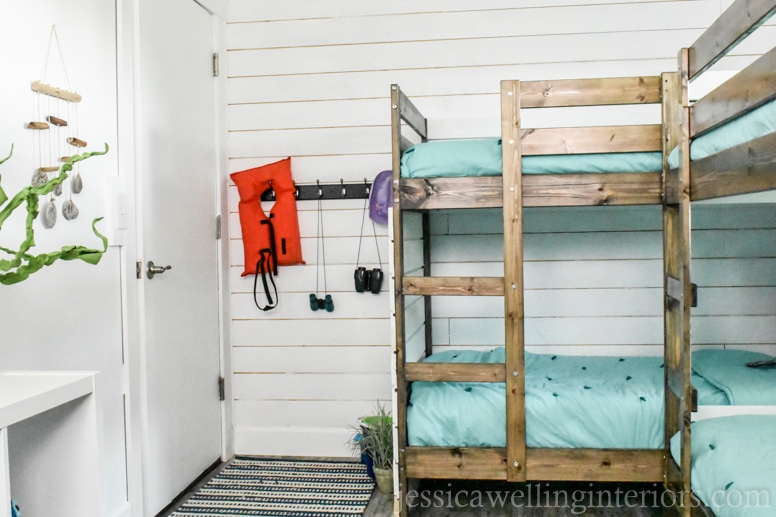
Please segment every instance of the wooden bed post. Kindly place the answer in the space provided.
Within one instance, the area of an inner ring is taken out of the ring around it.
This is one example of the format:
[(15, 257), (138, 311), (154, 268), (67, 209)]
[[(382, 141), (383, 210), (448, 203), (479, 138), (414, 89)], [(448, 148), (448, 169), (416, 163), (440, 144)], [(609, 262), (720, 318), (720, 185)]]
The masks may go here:
[(526, 461), (524, 338), (523, 265), (522, 205), (521, 147), (520, 134), (520, 81), (501, 81), (503, 205), (504, 261), (506, 406), (506, 435), (507, 455), (506, 476), (508, 481), (525, 481), (527, 476)]
[[(402, 199), (401, 158), (403, 152), (412, 146), (412, 142), (402, 135), (402, 120), (425, 142), (427, 138), (427, 121), (414, 105), (401, 91), (397, 84), (392, 84), (391, 88), (392, 154), (393, 186), (392, 235), (394, 268), (393, 273), (395, 337), (395, 386), (397, 403), (394, 417), (396, 470), (398, 479), (398, 490), (395, 501), (394, 512), (406, 517), (408, 509), (407, 501), (408, 479), (407, 461), (408, 451), (407, 426), (407, 409), (409, 393), (409, 380), (406, 354), (404, 264)], [(423, 217), (424, 249), (423, 254), (424, 276), (430, 276), (429, 215), (424, 212)], [(431, 356), (431, 308), (430, 293), (424, 297), (426, 323), (425, 346), (426, 354)]]
[(405, 373), (406, 354), (405, 349), (404, 296), (402, 290), (402, 283), (404, 274), (403, 233), (403, 219), (400, 204), (401, 193), (400, 188), (401, 142), (401, 97), (398, 85), (392, 84), (391, 90), (392, 154), (393, 182), (393, 242), (394, 280), (393, 285), (395, 301), (394, 309), (395, 331), (395, 357), (397, 409), (394, 418), (398, 449), (395, 455), (398, 460), (398, 503), (400, 515), (407, 516), (407, 502), (406, 498), (407, 484), (405, 451), (407, 446), (406, 415), (407, 401), (407, 385)]
[[(691, 493), (690, 420), (695, 396), (691, 381), (690, 326), (690, 311), (692, 292), (690, 276), (691, 236), (689, 177), (689, 119), (687, 49), (683, 49), (679, 56), (680, 69), (678, 73), (663, 73), (663, 122), (665, 130), (664, 163), (663, 243), (664, 251), (664, 326), (665, 422), (665, 488), (672, 492), (681, 515), (687, 517), (691, 515)], [(681, 438), (681, 468), (671, 457), (669, 445), (671, 437), (678, 432)], [(678, 145), (679, 168), (669, 170), (668, 155)]]

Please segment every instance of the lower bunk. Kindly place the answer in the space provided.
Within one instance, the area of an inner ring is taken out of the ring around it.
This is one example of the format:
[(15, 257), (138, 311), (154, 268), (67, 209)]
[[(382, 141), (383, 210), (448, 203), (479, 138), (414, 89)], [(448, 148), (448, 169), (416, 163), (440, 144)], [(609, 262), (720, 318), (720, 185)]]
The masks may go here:
[[(720, 517), (770, 517), (776, 514), (776, 422), (775, 409), (762, 406), (760, 411), (772, 414), (743, 414), (705, 419), (692, 423), (692, 462), (691, 471), (693, 495), (692, 499), (693, 515)], [(678, 463), (680, 454), (679, 435), (671, 439), (671, 454)], [(756, 407), (746, 409), (757, 411)]]
[[(525, 353), (525, 410), (526, 480), (662, 481), (665, 470), (665, 375), (662, 357), (607, 356), (571, 356)], [(416, 382), (412, 383), (407, 412), (407, 476), (421, 478), (505, 479), (506, 451), (506, 387), (502, 382)], [(746, 368), (745, 363), (771, 357), (754, 352), (731, 350), (703, 350), (693, 354), (694, 369), (692, 380), (699, 405), (776, 404), (776, 386), (765, 372)], [(498, 364), (504, 362), (504, 347), (487, 352), (465, 350), (440, 352), (426, 359), (424, 363)]]

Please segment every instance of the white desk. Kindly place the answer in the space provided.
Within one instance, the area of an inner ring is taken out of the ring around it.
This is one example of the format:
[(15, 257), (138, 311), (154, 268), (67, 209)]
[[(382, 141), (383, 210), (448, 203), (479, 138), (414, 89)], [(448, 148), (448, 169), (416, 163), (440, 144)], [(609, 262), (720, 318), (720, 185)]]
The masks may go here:
[[(92, 394), (95, 388), (95, 372), (0, 372), (0, 517), (10, 517), (11, 481), (11, 472), (9, 444), (9, 426), (16, 424), (24, 425), (24, 421), (67, 403)], [(56, 451), (52, 464), (65, 461), (65, 468), (76, 478), (85, 479), (90, 494), (79, 493), (75, 495), (81, 516), (99, 515), (99, 506), (98, 477), (98, 438), (94, 398), (90, 396), (87, 404), (77, 410), (73, 418), (68, 417), (61, 430), (57, 425), (36, 429)], [(25, 465), (22, 471), (34, 468), (45, 472), (50, 471), (53, 465)], [(39, 500), (33, 504), (42, 504), (39, 497), (29, 496), (27, 501), (19, 501), (22, 508), (22, 514), (26, 513), (24, 503), (32, 503), (34, 498)], [(29, 488), (29, 494), (41, 493), (41, 486)], [(67, 480), (63, 480), (63, 491), (72, 489)], [(40, 458), (25, 458), (23, 462), (39, 462)], [(52, 451), (41, 451), (41, 454), (48, 454)], [(31, 516), (40, 512), (30, 511)], [(51, 487), (46, 487), (46, 491), (50, 493)]]

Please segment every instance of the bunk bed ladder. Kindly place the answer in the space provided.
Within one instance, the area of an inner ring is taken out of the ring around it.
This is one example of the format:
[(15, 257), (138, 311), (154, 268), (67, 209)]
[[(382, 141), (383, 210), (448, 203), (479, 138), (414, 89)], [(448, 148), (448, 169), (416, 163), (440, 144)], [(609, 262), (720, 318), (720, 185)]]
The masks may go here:
[(506, 477), (508, 481), (525, 481), (527, 477), (526, 460), (525, 405), (523, 261), (522, 208), (522, 190), (520, 124), (520, 81), (501, 81), (502, 157), (504, 257), (504, 300), (506, 399), (506, 438), (507, 452)]
[[(679, 73), (663, 73), (663, 97), (672, 100), (663, 103), (663, 124), (665, 133), (664, 156), (663, 246), (664, 250), (664, 342), (665, 406), (665, 465), (664, 476), (665, 488), (672, 493), (680, 514), (684, 517), (689, 517), (691, 510), (691, 493), (690, 420), (696, 397), (691, 381), (690, 326), (690, 310), (692, 295), (690, 275), (690, 207), (689, 176), (689, 111), (687, 91), (688, 78), (687, 69), (687, 49), (680, 52), (680, 60), (683, 64)], [(676, 433), (680, 433), (681, 445), (681, 455), (679, 464), (671, 457), (669, 445), (671, 439)], [(680, 166), (675, 169), (669, 169), (667, 160), (669, 152), (679, 145)]]

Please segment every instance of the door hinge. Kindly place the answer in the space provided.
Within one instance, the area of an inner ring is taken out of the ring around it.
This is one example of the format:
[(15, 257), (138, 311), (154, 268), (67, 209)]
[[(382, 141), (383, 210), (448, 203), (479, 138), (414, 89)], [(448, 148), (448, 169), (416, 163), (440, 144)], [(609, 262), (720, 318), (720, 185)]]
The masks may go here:
[(138, 279), (142, 279), (142, 261), (137, 261), (136, 264), (136, 278)]
[(212, 60), (213, 74), (214, 78), (219, 76), (219, 54), (217, 53), (213, 53)]
[(219, 377), (218, 382), (219, 396), (219, 400), (224, 402), (225, 398), (225, 381), (223, 377)]
[(220, 240), (221, 238), (222, 233), (221, 222), (221, 215), (217, 215), (216, 218), (216, 225), (215, 232), (216, 240)]

